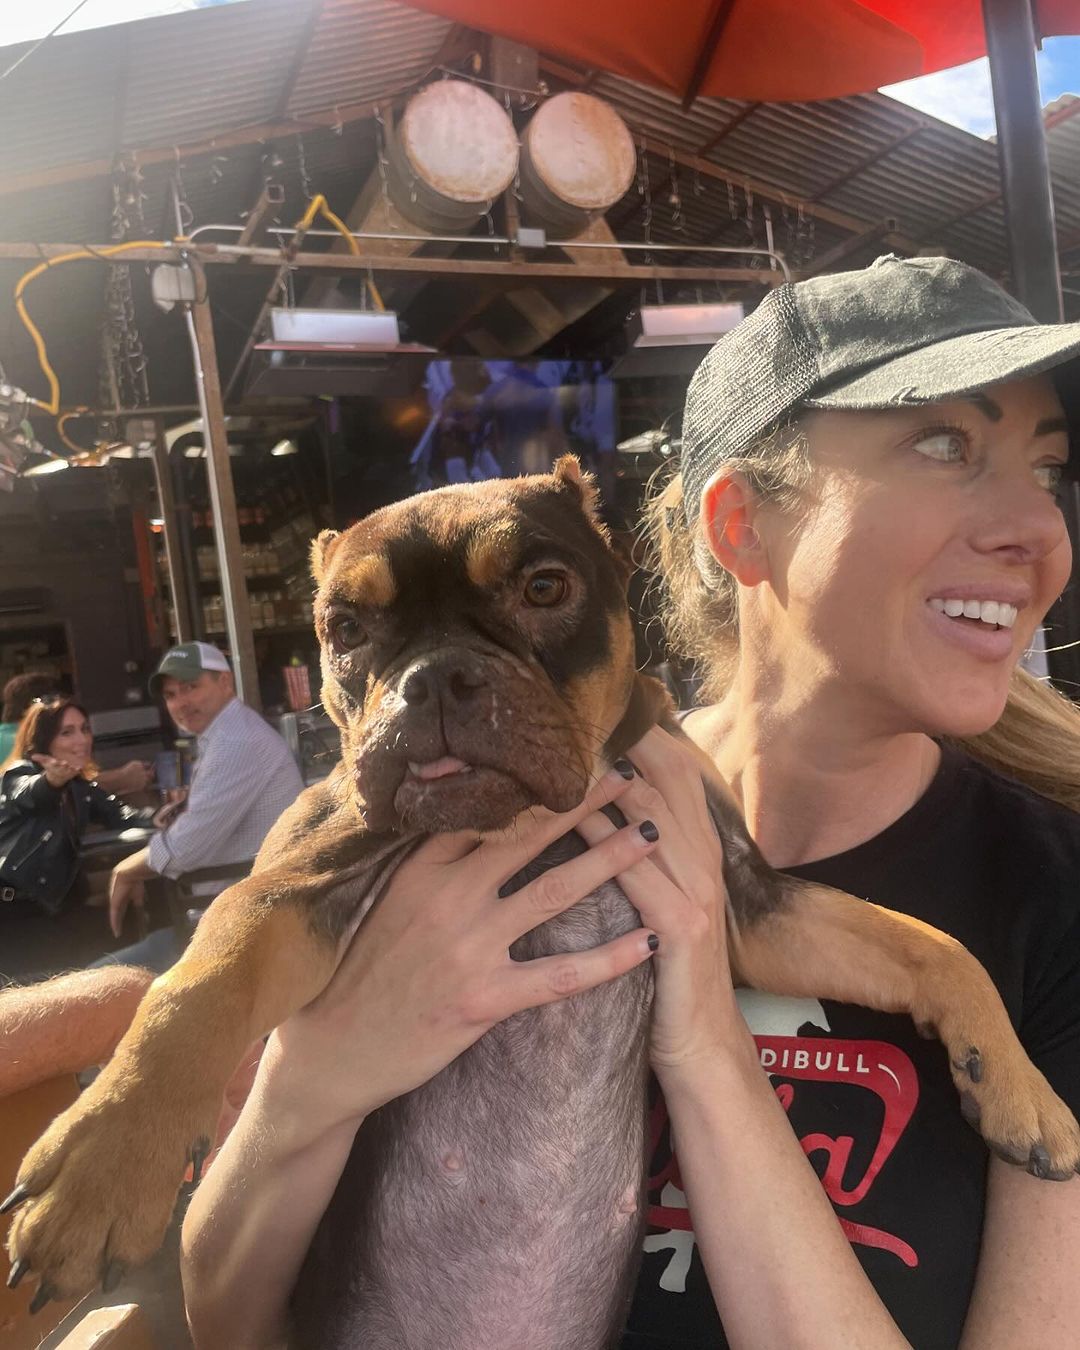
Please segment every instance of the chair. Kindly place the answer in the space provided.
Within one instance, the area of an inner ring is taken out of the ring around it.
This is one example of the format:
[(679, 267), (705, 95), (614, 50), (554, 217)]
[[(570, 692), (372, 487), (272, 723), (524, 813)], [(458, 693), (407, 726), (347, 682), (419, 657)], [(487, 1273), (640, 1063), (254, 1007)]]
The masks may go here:
[[(243, 860), (217, 866), (202, 868), (185, 873), (176, 879), (161, 878), (159, 884), (164, 894), (169, 916), (181, 950), (186, 947), (193, 933), (198, 911), (205, 908), (209, 902), (208, 896), (198, 894), (197, 888), (209, 883), (226, 882), (230, 883), (244, 878), (250, 873), (254, 860)], [(196, 919), (191, 918), (192, 912), (196, 912)]]

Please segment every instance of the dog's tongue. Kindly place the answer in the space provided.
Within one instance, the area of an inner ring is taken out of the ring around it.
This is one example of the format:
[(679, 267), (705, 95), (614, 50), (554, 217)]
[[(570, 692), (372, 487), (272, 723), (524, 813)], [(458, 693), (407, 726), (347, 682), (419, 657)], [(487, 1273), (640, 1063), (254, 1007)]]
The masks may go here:
[(409, 771), (420, 780), (429, 781), (469, 770), (470, 766), (460, 759), (452, 756), (445, 756), (436, 760), (422, 764), (414, 762), (409, 762)]

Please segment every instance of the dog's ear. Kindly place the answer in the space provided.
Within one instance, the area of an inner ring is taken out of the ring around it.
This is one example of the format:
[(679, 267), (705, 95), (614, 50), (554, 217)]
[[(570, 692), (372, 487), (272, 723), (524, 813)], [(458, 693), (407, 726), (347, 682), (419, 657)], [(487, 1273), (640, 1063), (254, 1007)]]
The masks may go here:
[(312, 541), (310, 555), (311, 570), (317, 584), (321, 584), (328, 569), (330, 561), (338, 540), (341, 538), (341, 532), (335, 530), (327, 529), (320, 532), (318, 536)]
[(573, 492), (585, 513), (597, 523), (600, 523), (599, 490), (594, 476), (583, 469), (580, 460), (574, 455), (569, 453), (561, 456), (554, 465), (553, 474), (556, 484)]

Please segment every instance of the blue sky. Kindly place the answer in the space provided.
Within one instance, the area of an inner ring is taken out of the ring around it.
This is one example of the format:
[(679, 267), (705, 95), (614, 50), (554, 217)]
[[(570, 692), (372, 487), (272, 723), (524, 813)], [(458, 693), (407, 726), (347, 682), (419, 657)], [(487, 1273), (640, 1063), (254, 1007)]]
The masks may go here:
[[(983, 137), (994, 134), (994, 114), (986, 59), (887, 88), (885, 92), (931, 114)], [(231, 2), (227, 0), (86, 0), (79, 11), (61, 31), (67, 32), (122, 22), (136, 18)], [(1043, 102), (1048, 103), (1063, 93), (1080, 93), (1080, 37), (1048, 38), (1037, 58)], [(5, 12), (1, 42), (5, 45), (36, 39), (45, 33), (74, 8), (76, 0), (36, 0), (17, 13)], [(0, 0), (8, 12), (15, 8), (11, 0)]]
[[(984, 59), (887, 88), (883, 92), (983, 137), (994, 134), (994, 115), (988, 65)], [(1047, 38), (1036, 58), (1043, 104), (1047, 103), (1065, 93), (1080, 94), (1080, 37)]]

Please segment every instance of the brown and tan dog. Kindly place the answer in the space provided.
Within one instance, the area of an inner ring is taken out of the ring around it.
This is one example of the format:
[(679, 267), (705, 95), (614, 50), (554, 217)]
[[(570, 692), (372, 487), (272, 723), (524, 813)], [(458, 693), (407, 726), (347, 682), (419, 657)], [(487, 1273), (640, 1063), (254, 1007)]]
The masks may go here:
[[(384, 508), (340, 535), (324, 531), (313, 550), (326, 707), (342, 731), (342, 763), (283, 816), (262, 849), (252, 875), (214, 901), (180, 963), (153, 984), (124, 1040), (98, 1079), (27, 1154), (7, 1208), (21, 1206), (8, 1243), (16, 1278), (39, 1276), (38, 1302), (112, 1280), (119, 1267), (146, 1259), (161, 1242), (187, 1162), (204, 1154), (229, 1076), (246, 1048), (318, 995), (333, 974), (343, 939), (377, 900), (392, 870), (425, 834), (452, 829), (498, 830), (535, 803), (560, 812), (578, 805), (593, 780), (658, 720), (677, 731), (664, 690), (635, 673), (625, 568), (615, 557), (595, 510), (594, 488), (570, 456), (551, 475), (442, 489)], [(502, 1022), (429, 1083), (369, 1116), (314, 1244), (294, 1302), (296, 1346), (447, 1347), (605, 1347), (620, 1331), (632, 1285), (643, 1217), (645, 1040), (652, 976), (645, 965), (617, 981)], [(763, 990), (907, 1012), (942, 1037), (971, 1118), (994, 1150), (1044, 1177), (1067, 1178), (1080, 1163), (1080, 1129), (1021, 1048), (990, 977), (958, 943), (921, 923), (770, 869), (754, 845), (734, 804), (703, 758), (709, 804), (723, 844), (734, 978)], [(639, 919), (616, 885), (539, 925), (511, 950), (520, 959), (587, 948), (636, 926)], [(472, 1160), (469, 1185), (452, 1187), (433, 1179), (431, 1161), (447, 1137)], [(549, 868), (585, 845), (570, 835), (548, 849), (533, 869)], [(477, 1193), (499, 1198), (478, 1211)]]

